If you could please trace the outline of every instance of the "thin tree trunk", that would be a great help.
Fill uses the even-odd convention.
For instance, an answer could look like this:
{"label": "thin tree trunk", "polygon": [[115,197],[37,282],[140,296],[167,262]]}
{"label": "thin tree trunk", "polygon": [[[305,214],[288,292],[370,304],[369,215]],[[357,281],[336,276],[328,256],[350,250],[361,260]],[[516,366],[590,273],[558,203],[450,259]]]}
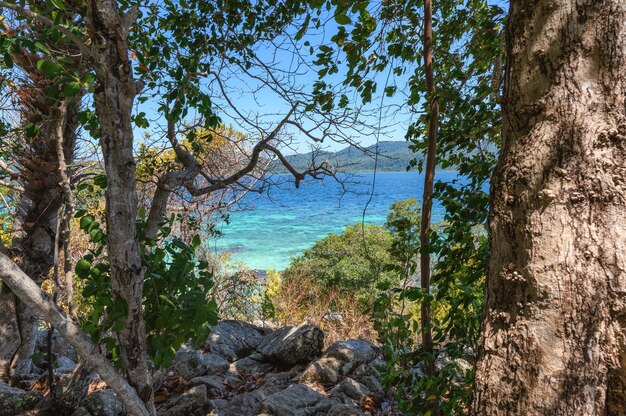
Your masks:
{"label": "thin tree trunk", "polygon": [[[426,165],[424,182],[420,237],[420,272],[421,288],[425,296],[430,295],[430,233],[432,210],[432,199],[436,161],[436,147],[438,128],[438,105],[434,81],[432,49],[432,0],[425,0],[424,5],[424,59],[427,90],[427,98],[429,105],[429,112],[427,146]],[[432,353],[431,304],[429,300],[422,300],[421,308],[422,343],[427,352]],[[434,376],[434,360],[429,360],[425,364],[426,375],[430,377]],[[433,403],[432,413],[436,413],[436,403]],[[432,392],[427,392],[429,398]]]}
{"label": "thin tree trunk", "polygon": [[511,0],[507,35],[508,61],[506,75],[502,151],[492,182],[492,205],[489,224],[491,256],[481,348],[477,365],[474,414],[486,415],[626,415],[625,389],[626,385],[626,124],[626,3],[622,0]]}
{"label": "thin tree trunk", "polygon": [[92,42],[93,61],[99,84],[94,93],[94,102],[100,126],[100,137],[107,179],[106,200],[107,240],[113,296],[125,303],[128,311],[123,327],[117,335],[121,361],[130,383],[147,406],[149,413],[155,414],[151,376],[148,366],[146,336],[142,308],[142,296],[144,273],[141,262],[139,240],[136,225],[138,210],[136,191],[135,162],[133,156],[133,133],[131,116],[136,90],[132,74],[132,65],[128,55],[127,35],[135,17],[136,9],[125,15],[120,15],[116,0],[99,0],[88,2],[88,28]]}

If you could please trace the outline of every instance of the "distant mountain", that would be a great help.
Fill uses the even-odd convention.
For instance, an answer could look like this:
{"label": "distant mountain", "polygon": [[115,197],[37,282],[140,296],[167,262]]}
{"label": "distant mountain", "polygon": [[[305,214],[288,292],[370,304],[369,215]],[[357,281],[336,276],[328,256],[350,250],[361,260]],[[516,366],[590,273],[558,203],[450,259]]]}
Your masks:
{"label": "distant mountain", "polygon": [[[383,141],[378,144],[378,148],[374,145],[368,147],[363,150],[350,146],[336,152],[321,151],[287,156],[285,157],[295,169],[300,171],[309,168],[313,159],[318,164],[326,160],[336,167],[337,171],[346,173],[365,172],[369,172],[374,171],[375,163],[375,156],[378,150],[378,161],[377,170],[381,172],[406,171],[409,161],[417,157],[421,159],[421,155],[416,154],[411,151],[407,142],[401,141]],[[287,170],[279,162],[275,162],[272,167],[271,171],[275,173],[287,173]]]}

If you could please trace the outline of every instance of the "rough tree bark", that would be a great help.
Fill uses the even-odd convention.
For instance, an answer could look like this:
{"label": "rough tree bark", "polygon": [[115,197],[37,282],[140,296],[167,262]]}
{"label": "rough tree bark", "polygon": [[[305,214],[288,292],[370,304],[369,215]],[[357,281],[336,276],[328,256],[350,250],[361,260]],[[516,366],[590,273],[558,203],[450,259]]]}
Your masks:
{"label": "rough tree bark", "polygon": [[[25,87],[21,95],[23,111],[22,116],[24,124],[31,123],[40,127],[40,133],[30,141],[15,163],[20,166],[20,177],[24,190],[18,205],[13,225],[12,245],[9,251],[12,258],[34,281],[40,284],[48,275],[53,265],[54,242],[58,215],[64,201],[63,196],[62,181],[58,174],[59,170],[59,155],[64,154],[64,163],[71,164],[73,159],[77,128],[76,107],[79,98],[70,100],[63,115],[63,120],[55,120],[52,105],[44,93],[49,86],[47,79],[37,72],[30,57],[16,57],[16,60],[29,76],[33,85]],[[2,348],[0,355],[0,376],[4,376],[29,373],[32,364],[31,357],[34,352],[37,320],[30,310],[6,288],[2,288],[3,292],[0,299],[6,312],[0,322],[0,333],[9,340],[11,332],[17,328],[20,340],[12,347]],[[60,137],[54,126],[60,123],[63,126]]]}
{"label": "rough tree bark", "polygon": [[477,366],[474,413],[482,415],[626,415],[626,347],[626,2],[619,0],[511,0],[507,39],[508,59],[503,120],[503,148],[492,181],[492,208],[489,227],[492,256],[486,290],[486,308],[481,349]]}
{"label": "rough tree bark", "polygon": [[88,29],[92,44],[92,60],[99,84],[94,92],[94,102],[100,126],[100,138],[108,184],[106,194],[107,245],[109,256],[112,290],[115,298],[123,300],[129,310],[122,329],[118,334],[121,362],[130,384],[134,387],[151,414],[155,414],[151,376],[148,366],[145,328],[142,311],[142,296],[144,273],[141,260],[139,240],[136,225],[138,210],[136,191],[135,162],[133,156],[133,133],[131,117],[136,90],[127,43],[128,32],[135,19],[137,10],[133,9],[128,14],[120,14],[116,0],[90,0],[88,4]]}

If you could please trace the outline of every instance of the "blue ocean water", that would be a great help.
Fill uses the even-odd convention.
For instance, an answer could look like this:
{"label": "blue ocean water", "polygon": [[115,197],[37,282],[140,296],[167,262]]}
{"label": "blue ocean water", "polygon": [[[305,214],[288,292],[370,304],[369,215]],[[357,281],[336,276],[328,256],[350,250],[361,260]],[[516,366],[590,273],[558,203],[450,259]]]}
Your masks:
{"label": "blue ocean water", "polygon": [[[420,202],[423,190],[423,175],[416,172],[386,172],[382,173],[364,173],[340,177],[347,182],[343,186],[331,177],[322,181],[310,180],[302,183],[297,190],[291,182],[272,188],[267,196],[248,195],[243,203],[249,203],[252,208],[230,213],[229,222],[217,226],[224,236],[209,242],[210,248],[216,251],[230,251],[233,255],[233,259],[242,261],[252,269],[270,269],[283,270],[289,263],[291,258],[311,246],[318,240],[332,233],[339,233],[347,226],[361,221],[366,206],[365,222],[380,225],[385,222],[389,207],[395,201],[413,197]],[[436,179],[448,182],[459,179],[457,172],[443,171],[436,174]],[[433,212],[433,223],[441,221],[444,215],[444,210],[438,201],[434,201]],[[289,176],[275,175],[272,179],[284,183]]]}

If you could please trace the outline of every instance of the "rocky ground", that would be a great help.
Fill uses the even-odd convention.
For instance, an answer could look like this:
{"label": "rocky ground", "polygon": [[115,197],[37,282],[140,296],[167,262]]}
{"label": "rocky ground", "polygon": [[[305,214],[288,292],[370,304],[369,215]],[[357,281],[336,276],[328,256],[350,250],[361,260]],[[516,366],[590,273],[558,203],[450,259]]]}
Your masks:
{"label": "rocky ground", "polygon": [[[159,416],[191,416],[195,415],[236,416],[259,415],[294,416],[323,415],[346,416],[391,414],[389,398],[379,382],[377,367],[381,364],[378,350],[366,340],[351,340],[338,342],[323,350],[324,334],[317,326],[306,324],[294,327],[284,327],[273,331],[238,321],[221,321],[213,330],[206,343],[198,350],[185,346],[178,351],[170,368],[155,373],[155,397]],[[124,414],[124,408],[113,392],[97,379],[95,375],[76,363],[76,353],[58,337],[55,343],[55,373],[60,404],[51,407],[44,397],[46,373],[36,367],[36,374],[28,375],[16,388],[0,382],[0,415],[33,414],[46,414],[84,416],[115,416]],[[37,349],[43,352],[45,336],[43,332]],[[36,354],[34,360],[41,368],[46,366]]]}

